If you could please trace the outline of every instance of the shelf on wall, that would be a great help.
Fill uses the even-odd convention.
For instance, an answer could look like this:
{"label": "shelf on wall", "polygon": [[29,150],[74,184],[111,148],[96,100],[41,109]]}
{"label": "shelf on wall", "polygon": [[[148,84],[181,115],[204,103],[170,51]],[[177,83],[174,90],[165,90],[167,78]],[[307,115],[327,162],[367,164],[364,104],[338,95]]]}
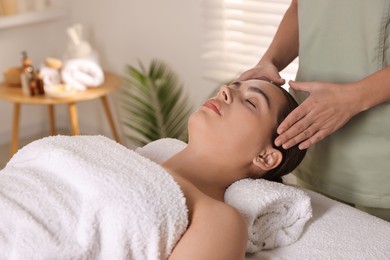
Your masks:
{"label": "shelf on wall", "polygon": [[61,6],[53,6],[41,11],[37,11],[24,13],[16,15],[8,16],[0,16],[0,29],[4,29],[14,27],[47,21],[60,18],[66,15],[67,11],[65,7]]}

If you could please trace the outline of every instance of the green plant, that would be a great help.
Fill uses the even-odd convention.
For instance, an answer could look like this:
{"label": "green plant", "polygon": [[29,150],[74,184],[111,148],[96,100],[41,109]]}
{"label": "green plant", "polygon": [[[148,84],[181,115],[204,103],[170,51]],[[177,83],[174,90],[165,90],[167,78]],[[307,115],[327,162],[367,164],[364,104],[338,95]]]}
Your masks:
{"label": "green plant", "polygon": [[162,62],[154,59],[150,64],[148,71],[139,61],[140,70],[130,65],[126,67],[127,77],[125,77],[120,100],[121,106],[121,121],[129,131],[125,134],[131,141],[137,145],[142,146],[152,141],[162,138],[176,138],[183,141],[187,141],[187,124],[188,118],[192,111],[192,106],[189,105],[188,98],[183,91],[183,86],[179,81],[176,75],[167,65]]}

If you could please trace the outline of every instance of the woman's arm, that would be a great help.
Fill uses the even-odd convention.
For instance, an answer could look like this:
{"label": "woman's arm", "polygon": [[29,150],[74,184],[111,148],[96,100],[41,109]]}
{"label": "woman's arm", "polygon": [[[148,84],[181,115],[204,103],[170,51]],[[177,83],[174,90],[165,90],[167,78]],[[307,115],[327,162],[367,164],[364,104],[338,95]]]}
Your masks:
{"label": "woman's arm", "polygon": [[292,1],[284,16],[272,41],[268,49],[255,67],[245,72],[240,76],[239,80],[244,80],[252,78],[265,78],[274,81],[274,83],[282,85],[286,82],[280,78],[279,72],[292,62],[298,55],[299,43],[298,20],[298,0],[292,0]]}
{"label": "woman's arm", "polygon": [[203,206],[199,207],[195,210],[189,227],[174,249],[168,260],[180,260],[184,259],[189,260],[230,260],[244,260],[247,241],[247,228],[240,214],[233,208],[223,203],[212,203],[207,206]]}

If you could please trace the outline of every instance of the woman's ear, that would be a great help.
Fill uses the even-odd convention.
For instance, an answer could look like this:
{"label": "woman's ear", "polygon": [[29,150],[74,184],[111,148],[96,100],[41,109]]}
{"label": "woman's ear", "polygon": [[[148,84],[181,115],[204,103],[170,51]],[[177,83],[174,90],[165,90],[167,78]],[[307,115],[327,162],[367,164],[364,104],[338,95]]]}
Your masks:
{"label": "woman's ear", "polygon": [[258,167],[265,171],[268,171],[273,169],[277,167],[281,162],[283,158],[282,153],[278,150],[274,148],[271,148],[262,154],[258,154],[253,160],[253,164]]}

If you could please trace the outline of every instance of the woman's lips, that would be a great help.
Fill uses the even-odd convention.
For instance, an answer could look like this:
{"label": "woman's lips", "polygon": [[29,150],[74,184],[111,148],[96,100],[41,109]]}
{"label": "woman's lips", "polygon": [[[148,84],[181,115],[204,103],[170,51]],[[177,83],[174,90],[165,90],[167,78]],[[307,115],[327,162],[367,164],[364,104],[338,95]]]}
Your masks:
{"label": "woman's lips", "polygon": [[219,108],[217,104],[211,100],[207,101],[207,102],[203,104],[203,106],[213,110],[214,111],[219,115],[221,115]]}

